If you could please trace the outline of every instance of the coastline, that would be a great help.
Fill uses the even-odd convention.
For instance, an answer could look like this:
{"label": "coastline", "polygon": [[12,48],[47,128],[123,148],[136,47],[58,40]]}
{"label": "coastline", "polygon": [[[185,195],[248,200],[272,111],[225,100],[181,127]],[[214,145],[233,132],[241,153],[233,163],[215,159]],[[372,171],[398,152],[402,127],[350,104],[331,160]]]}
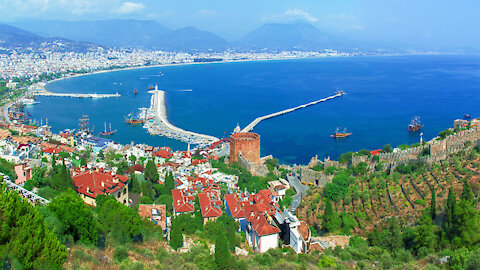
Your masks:
{"label": "coastline", "polygon": [[232,60],[209,62],[198,62],[182,63],[160,64],[144,66],[140,66],[124,67],[112,69],[104,70],[98,70],[81,74],[76,74],[71,76],[67,76],[43,82],[45,88],[51,83],[63,80],[79,77],[98,74],[139,69],[166,67],[178,66],[193,65],[218,64],[232,63],[253,62],[261,62],[295,60],[318,59],[338,58],[357,57],[390,57],[413,56],[420,56],[443,55],[453,55],[451,54],[422,53],[414,53],[410,54],[395,54],[373,55],[332,55],[304,57],[288,58],[259,59],[244,59]]}

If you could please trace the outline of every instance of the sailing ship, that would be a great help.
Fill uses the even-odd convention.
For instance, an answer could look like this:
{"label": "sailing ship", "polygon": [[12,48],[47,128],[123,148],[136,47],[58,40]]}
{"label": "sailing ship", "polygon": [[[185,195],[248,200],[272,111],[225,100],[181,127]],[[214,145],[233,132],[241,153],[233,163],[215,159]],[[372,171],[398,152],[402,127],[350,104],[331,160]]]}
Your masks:
{"label": "sailing ship", "polygon": [[346,127],[342,132],[338,131],[341,129],[337,128],[334,134],[330,135],[331,137],[336,138],[344,138],[348,137],[353,134],[348,132],[347,131]]}
{"label": "sailing ship", "polygon": [[135,87],[134,89],[134,95],[137,95],[138,93],[138,91]]}
{"label": "sailing ship", "polygon": [[129,124],[142,124],[144,123],[144,119],[143,119],[137,115],[133,115],[133,113],[129,113],[125,119],[126,119],[125,122]]}
{"label": "sailing ship", "polygon": [[80,119],[79,117],[79,128],[77,132],[77,135],[86,135],[91,133],[92,131],[89,126],[89,116],[84,114]]}
{"label": "sailing ship", "polygon": [[106,136],[112,135],[118,131],[116,130],[112,130],[111,127],[111,122],[109,125],[109,130],[107,130],[106,126],[106,122],[103,124],[105,124],[105,128],[103,132],[99,133],[101,134],[99,135]]}
{"label": "sailing ship", "polygon": [[411,121],[409,125],[408,126],[408,131],[410,132],[414,132],[420,130],[423,126],[420,121],[420,117],[416,116],[411,120]]}

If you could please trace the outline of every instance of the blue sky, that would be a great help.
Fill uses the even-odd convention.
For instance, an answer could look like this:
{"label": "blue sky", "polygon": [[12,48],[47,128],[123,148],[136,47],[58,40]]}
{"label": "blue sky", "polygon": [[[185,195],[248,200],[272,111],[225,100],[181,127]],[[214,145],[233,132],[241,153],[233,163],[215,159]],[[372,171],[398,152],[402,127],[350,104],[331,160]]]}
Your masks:
{"label": "blue sky", "polygon": [[477,31],[480,27],[480,1],[468,0],[328,0],[229,0],[148,0],[144,1],[138,0],[0,0],[0,21],[9,22],[30,19],[89,20],[122,18],[155,20],[168,27],[174,29],[189,26],[211,31],[230,40],[238,38],[265,23],[274,22],[290,22],[298,20],[308,21],[322,30],[355,39],[372,41],[399,42],[416,45],[434,45],[450,47],[480,47],[480,36]]}

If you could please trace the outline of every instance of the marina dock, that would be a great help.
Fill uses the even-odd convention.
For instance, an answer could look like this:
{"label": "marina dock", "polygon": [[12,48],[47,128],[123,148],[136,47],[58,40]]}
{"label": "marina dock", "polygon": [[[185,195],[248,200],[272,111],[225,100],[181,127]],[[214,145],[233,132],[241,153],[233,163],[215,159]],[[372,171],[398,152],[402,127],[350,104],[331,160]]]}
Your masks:
{"label": "marina dock", "polygon": [[345,93],[342,91],[338,91],[337,94],[318,100],[302,105],[292,108],[284,110],[274,113],[263,116],[257,118],[244,128],[240,131],[243,132],[248,132],[252,130],[257,125],[262,121],[271,118],[292,112],[296,110],[304,108],[323,102],[339,97],[340,97]]}
{"label": "marina dock", "polygon": [[160,90],[156,86],[155,90],[149,91],[153,95],[151,99],[151,104],[150,108],[146,110],[146,118],[154,120],[152,122],[146,121],[145,124],[145,128],[147,128],[150,134],[155,135],[160,135],[179,140],[188,143],[202,145],[207,145],[219,140],[219,139],[213,136],[202,134],[184,130],[173,125],[168,121],[165,103],[165,92]]}

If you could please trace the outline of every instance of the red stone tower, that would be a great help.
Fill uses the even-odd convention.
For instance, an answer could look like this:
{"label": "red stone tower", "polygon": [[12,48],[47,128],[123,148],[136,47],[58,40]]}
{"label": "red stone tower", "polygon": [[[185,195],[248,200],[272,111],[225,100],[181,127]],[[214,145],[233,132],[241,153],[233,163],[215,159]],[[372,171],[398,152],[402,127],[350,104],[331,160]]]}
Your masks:
{"label": "red stone tower", "polygon": [[247,160],[256,164],[260,164],[260,135],[255,133],[247,132],[236,133],[231,135],[230,140],[230,163],[239,161],[238,156],[240,153]]}

